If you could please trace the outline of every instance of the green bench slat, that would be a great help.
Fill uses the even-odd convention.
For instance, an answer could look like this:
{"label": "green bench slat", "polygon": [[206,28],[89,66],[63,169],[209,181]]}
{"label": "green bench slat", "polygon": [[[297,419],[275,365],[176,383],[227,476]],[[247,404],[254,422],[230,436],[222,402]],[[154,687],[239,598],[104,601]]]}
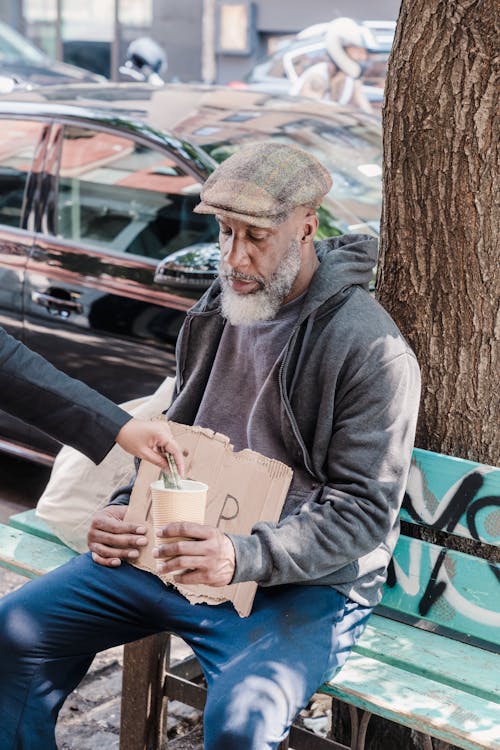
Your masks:
{"label": "green bench slat", "polygon": [[9,526],[31,533],[38,537],[43,538],[56,543],[63,544],[63,543],[44,521],[36,516],[35,508],[9,516]]}
{"label": "green bench slat", "polygon": [[405,670],[353,652],[340,672],[332,681],[323,685],[320,691],[351,703],[358,707],[458,746],[467,750],[478,750],[485,748],[500,750],[500,703],[488,701],[469,693],[439,684],[422,676],[409,674]]}
{"label": "green bench slat", "polygon": [[30,534],[0,523],[0,566],[4,567],[15,572],[28,577],[35,577],[46,573],[71,559],[76,553],[60,543],[55,543],[45,539],[37,538]]}
{"label": "green bench slat", "polygon": [[365,631],[354,649],[356,653],[363,655],[460,690],[479,696],[486,700],[500,702],[500,655],[485,651],[440,635],[396,622],[381,616],[373,614],[369,621]]}
{"label": "green bench slat", "polygon": [[[479,649],[472,651],[462,643],[445,638],[414,628],[408,630],[407,626],[380,616],[374,615],[356,649],[358,653],[370,656],[402,668],[406,665],[413,672],[430,676],[449,685],[459,687],[465,682],[471,692],[477,691],[477,674],[481,674],[481,694],[485,697],[500,696],[500,686],[495,674],[490,671],[492,655]],[[34,509],[11,516],[10,523],[16,527],[39,535],[48,534],[45,538],[58,541],[44,522],[36,517]],[[468,670],[472,652],[474,656],[474,662]],[[500,658],[497,657],[498,671],[500,675]]]}
{"label": "green bench slat", "polygon": [[420,449],[414,449],[401,517],[402,520],[443,530],[465,538],[478,539],[482,542],[496,546],[500,546],[500,468]]}
{"label": "green bench slat", "polygon": [[[385,585],[382,602],[383,606],[453,630],[465,636],[472,636],[500,646],[500,566],[457,551],[447,549],[439,565],[440,546],[403,536],[398,541],[394,556],[397,584],[393,589]],[[421,606],[424,601],[424,593],[430,582],[431,606],[427,613],[422,612]],[[438,587],[442,582],[446,585],[441,592]],[[435,578],[437,560],[440,568]],[[497,571],[498,577],[493,571],[493,567]]]}
{"label": "green bench slat", "polygon": [[[420,610],[424,592],[432,576],[441,547],[401,535],[396,548],[395,561],[397,584],[393,589],[386,585],[382,602],[385,610],[393,610],[396,620],[400,613],[453,630],[462,635],[464,640],[473,637],[500,647],[500,566],[456,551],[447,550],[439,567],[437,579],[432,585],[430,593],[432,604],[425,614]],[[35,515],[35,509],[12,516],[9,522],[11,526],[32,533],[55,543],[62,544],[45,523]],[[446,583],[444,590],[436,597],[436,583]],[[455,464],[464,464],[462,460],[452,459]],[[498,579],[494,572],[493,567],[498,571]]]}

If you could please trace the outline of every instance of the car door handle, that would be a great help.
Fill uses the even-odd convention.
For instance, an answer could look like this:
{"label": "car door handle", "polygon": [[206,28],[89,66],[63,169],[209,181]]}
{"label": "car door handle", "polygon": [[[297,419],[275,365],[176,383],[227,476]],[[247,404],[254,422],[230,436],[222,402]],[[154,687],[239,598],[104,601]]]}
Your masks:
{"label": "car door handle", "polygon": [[51,314],[66,318],[72,313],[83,314],[83,305],[79,302],[52,294],[36,292],[32,292],[31,296],[33,303],[44,307]]}

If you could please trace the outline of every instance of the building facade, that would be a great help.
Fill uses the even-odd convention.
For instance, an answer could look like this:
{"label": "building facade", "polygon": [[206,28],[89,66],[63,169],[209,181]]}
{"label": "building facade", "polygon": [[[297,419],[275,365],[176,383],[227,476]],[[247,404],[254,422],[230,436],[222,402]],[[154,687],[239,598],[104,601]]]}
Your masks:
{"label": "building facade", "polygon": [[0,0],[0,19],[16,28],[54,57],[93,69],[110,77],[118,78],[118,66],[124,61],[128,43],[139,36],[152,36],[168,54],[167,80],[196,81],[223,83],[242,79],[255,63],[274,50],[278,44],[306,27],[345,15],[360,20],[395,21],[398,15],[400,0],[378,0],[376,6],[369,0],[268,0],[88,0],[84,3],[79,0]]}

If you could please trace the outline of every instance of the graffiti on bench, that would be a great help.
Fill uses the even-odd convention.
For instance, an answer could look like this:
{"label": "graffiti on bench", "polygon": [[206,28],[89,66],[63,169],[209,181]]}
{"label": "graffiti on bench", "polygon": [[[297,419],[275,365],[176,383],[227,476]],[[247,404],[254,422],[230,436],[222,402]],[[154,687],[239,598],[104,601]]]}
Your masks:
{"label": "graffiti on bench", "polygon": [[[401,536],[396,555],[391,563],[384,602],[407,600],[405,606],[417,616],[425,617],[430,615],[445,625],[466,629],[465,621],[473,622],[482,628],[481,637],[487,637],[492,628],[500,627],[500,569],[497,563],[499,557],[485,561],[434,545],[423,546],[419,540]],[[490,553],[500,541],[500,471],[492,467],[415,450],[401,515],[402,519],[487,544]]]}

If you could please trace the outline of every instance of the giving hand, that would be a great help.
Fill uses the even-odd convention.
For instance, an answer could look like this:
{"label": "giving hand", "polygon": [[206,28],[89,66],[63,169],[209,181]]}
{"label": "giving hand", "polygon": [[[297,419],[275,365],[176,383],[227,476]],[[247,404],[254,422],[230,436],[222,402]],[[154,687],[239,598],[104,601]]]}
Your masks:
{"label": "giving hand", "polygon": [[172,454],[181,477],[184,477],[184,462],[182,452],[174,438],[167,420],[162,419],[148,420],[133,418],[123,426],[116,437],[116,441],[126,452],[155,464],[165,469],[169,469],[165,453]]}

